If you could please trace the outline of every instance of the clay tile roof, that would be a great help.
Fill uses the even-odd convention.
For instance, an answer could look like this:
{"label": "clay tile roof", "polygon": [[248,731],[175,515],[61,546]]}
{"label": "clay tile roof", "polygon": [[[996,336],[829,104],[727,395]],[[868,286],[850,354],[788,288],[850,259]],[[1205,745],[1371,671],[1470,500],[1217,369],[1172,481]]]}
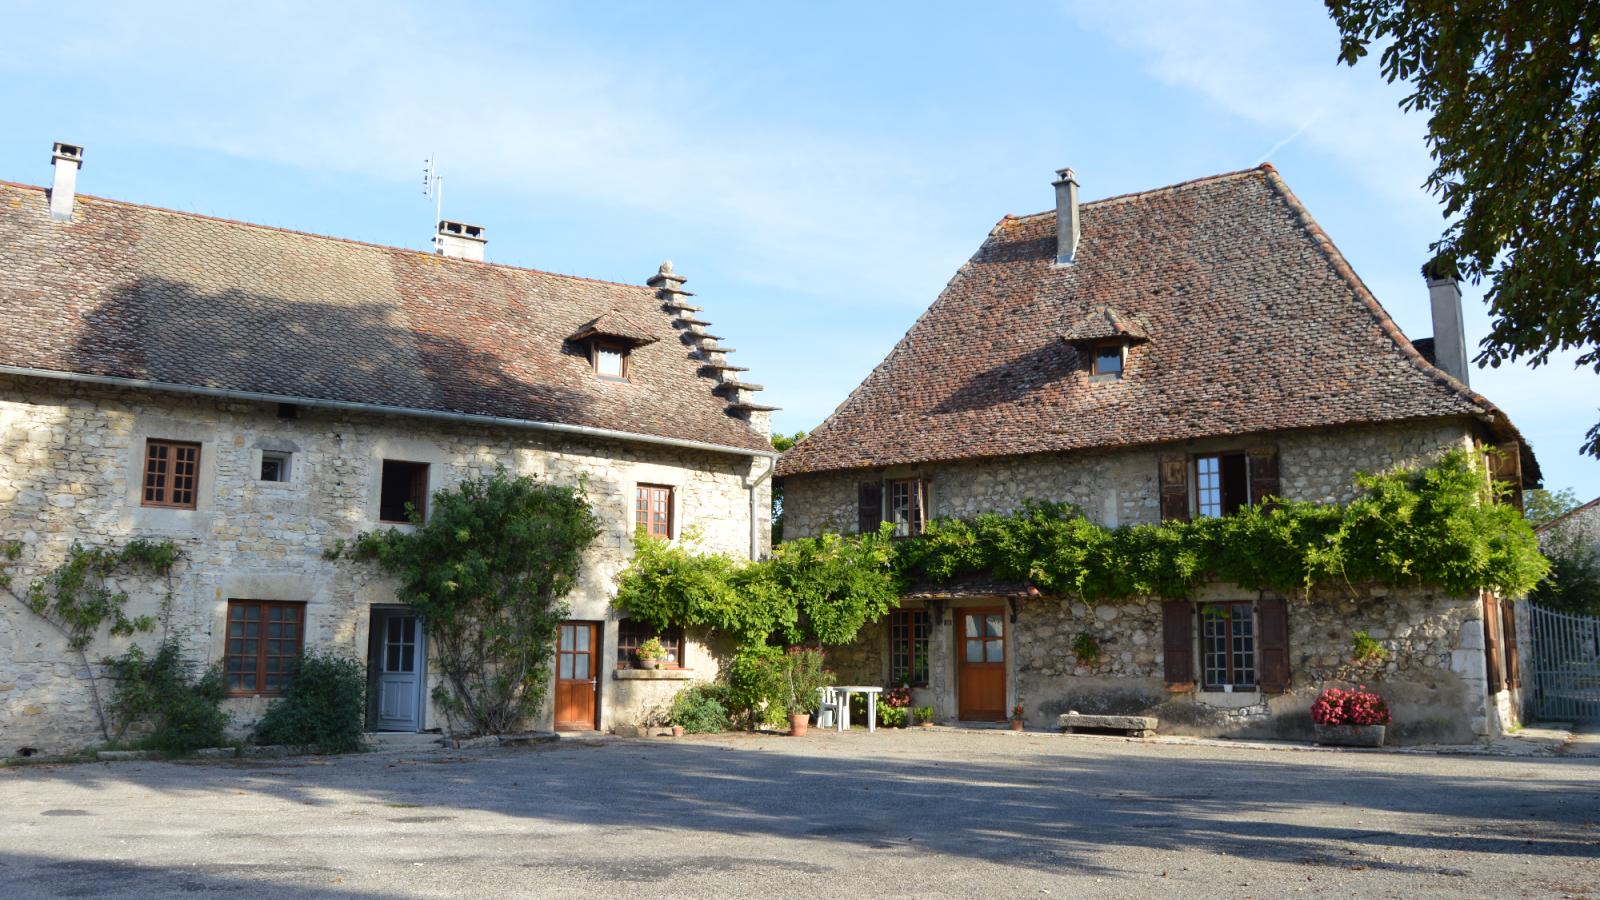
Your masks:
{"label": "clay tile roof", "polygon": [[[1404,336],[1269,163],[1258,168],[1080,205],[1081,235],[1075,266],[1055,268],[1056,213],[1004,217],[892,351],[830,417],[779,461],[777,475],[1147,444],[1287,429],[1460,416],[1485,416],[1498,440],[1520,440],[1525,483],[1538,484],[1537,461],[1501,410],[1425,360]],[[1103,328],[1151,338],[1129,349],[1122,379],[1090,382],[1088,351],[1061,338]]]}
{"label": "clay tile roof", "polygon": [[586,323],[566,339],[570,341],[581,341],[596,337],[609,337],[633,347],[639,347],[657,342],[659,338],[621,313],[617,308]]}
{"label": "clay tile roof", "polygon": [[72,223],[51,221],[43,188],[0,182],[0,365],[304,398],[485,415],[616,430],[748,450],[771,450],[766,437],[731,412],[695,347],[681,340],[659,340],[632,350],[628,383],[596,379],[585,349],[566,340],[589,324],[633,338],[673,334],[673,313],[656,290],[301,233],[79,195]]}
{"label": "clay tile roof", "polygon": [[1108,306],[1091,311],[1061,337],[1067,344],[1085,344],[1115,338],[1125,339],[1132,343],[1141,343],[1150,341],[1149,333],[1138,323]]}

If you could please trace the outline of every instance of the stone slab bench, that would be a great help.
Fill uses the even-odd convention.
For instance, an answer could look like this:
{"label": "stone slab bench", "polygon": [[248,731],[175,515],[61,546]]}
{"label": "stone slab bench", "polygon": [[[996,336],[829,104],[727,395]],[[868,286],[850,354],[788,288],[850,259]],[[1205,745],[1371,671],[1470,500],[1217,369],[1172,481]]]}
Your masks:
{"label": "stone slab bench", "polygon": [[1156,717],[1131,716],[1087,715],[1069,713],[1058,716],[1057,723],[1064,733],[1072,734],[1078,731],[1091,729],[1096,730],[1120,731],[1131,737],[1151,737],[1155,735],[1159,723]]}

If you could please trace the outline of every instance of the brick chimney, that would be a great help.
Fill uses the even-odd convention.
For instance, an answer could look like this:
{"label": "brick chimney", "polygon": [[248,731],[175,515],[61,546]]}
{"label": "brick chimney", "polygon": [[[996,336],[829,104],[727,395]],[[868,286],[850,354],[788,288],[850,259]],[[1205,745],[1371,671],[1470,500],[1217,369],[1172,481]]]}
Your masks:
{"label": "brick chimney", "polygon": [[1433,344],[1436,366],[1469,387],[1469,357],[1464,329],[1460,286],[1453,269],[1437,260],[1424,266],[1422,271],[1429,289],[1434,330]]}
{"label": "brick chimney", "polygon": [[1056,190],[1057,214],[1057,250],[1054,263],[1055,267],[1074,266],[1080,231],[1078,192],[1079,186],[1072,168],[1058,170],[1058,178],[1053,184]]}
{"label": "brick chimney", "polygon": [[57,142],[53,146],[52,161],[54,168],[53,184],[50,194],[50,215],[53,220],[70,221],[72,216],[75,202],[75,185],[77,173],[82,164],[84,147]]}

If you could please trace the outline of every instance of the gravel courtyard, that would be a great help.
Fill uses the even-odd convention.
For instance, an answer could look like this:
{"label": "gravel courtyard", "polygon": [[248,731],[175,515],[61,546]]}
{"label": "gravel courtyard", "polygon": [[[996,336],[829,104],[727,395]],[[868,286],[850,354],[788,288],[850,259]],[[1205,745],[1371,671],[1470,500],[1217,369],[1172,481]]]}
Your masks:
{"label": "gravel courtyard", "polygon": [[814,733],[806,738],[747,735],[547,744],[523,749],[456,751],[410,747],[344,757],[217,763],[136,762],[0,769],[0,896],[126,898],[218,893],[247,898],[608,897],[1196,897],[1600,897],[1600,760],[1246,749],[1149,743],[1029,733],[881,731],[877,735]]}

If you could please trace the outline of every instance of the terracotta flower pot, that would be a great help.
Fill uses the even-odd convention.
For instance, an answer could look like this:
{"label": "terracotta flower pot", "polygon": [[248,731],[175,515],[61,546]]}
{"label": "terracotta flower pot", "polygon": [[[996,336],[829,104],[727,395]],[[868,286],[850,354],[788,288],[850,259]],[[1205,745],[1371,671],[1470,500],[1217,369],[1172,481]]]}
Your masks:
{"label": "terracotta flower pot", "polygon": [[922,721],[917,723],[918,727],[925,727],[923,728],[932,727],[935,723],[932,721]]}
{"label": "terracotta flower pot", "polygon": [[671,727],[672,736],[675,738],[683,736],[684,732],[683,726],[675,725]]}
{"label": "terracotta flower pot", "polygon": [[638,668],[646,670],[656,670],[659,666],[659,660],[656,658],[638,657]]}
{"label": "terracotta flower pot", "polygon": [[790,736],[806,736],[810,716],[809,713],[790,714],[791,729]]}
{"label": "terracotta flower pot", "polygon": [[1013,718],[1009,720],[1010,722],[1010,729],[1014,731],[1022,731],[1024,727],[1024,720],[1020,718]]}

